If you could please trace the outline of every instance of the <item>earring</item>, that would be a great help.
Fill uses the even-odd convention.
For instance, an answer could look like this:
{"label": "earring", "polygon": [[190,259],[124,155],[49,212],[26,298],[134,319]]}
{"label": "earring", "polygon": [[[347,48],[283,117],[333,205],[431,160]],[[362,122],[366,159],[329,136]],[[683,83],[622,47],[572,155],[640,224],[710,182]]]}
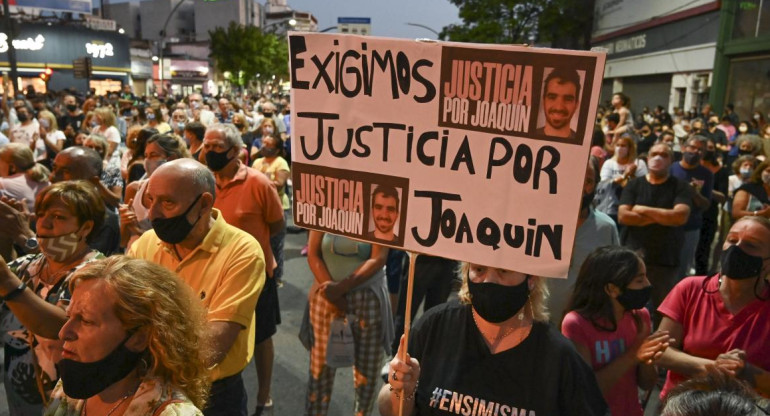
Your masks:
{"label": "earring", "polygon": [[146,375],[148,372],[150,368],[148,361],[147,361],[146,357],[142,357],[140,360],[138,367],[138,373],[142,376]]}
{"label": "earring", "polygon": [[527,300],[527,301],[524,306],[525,307],[522,307],[517,316],[517,317],[519,321],[523,321],[524,317],[524,312],[527,307],[530,303],[530,301],[529,296]]}

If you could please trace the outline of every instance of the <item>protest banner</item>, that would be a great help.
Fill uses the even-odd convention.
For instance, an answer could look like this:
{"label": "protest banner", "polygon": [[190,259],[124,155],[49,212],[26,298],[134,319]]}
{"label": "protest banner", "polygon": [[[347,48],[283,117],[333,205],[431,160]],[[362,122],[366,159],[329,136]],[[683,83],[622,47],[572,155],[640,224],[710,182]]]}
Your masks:
{"label": "protest banner", "polygon": [[291,32],[289,36],[293,115],[292,120],[292,169],[294,222],[299,226],[407,250],[550,277],[566,277],[574,239],[584,177],[605,61],[605,53],[496,45],[426,42],[346,35]]}

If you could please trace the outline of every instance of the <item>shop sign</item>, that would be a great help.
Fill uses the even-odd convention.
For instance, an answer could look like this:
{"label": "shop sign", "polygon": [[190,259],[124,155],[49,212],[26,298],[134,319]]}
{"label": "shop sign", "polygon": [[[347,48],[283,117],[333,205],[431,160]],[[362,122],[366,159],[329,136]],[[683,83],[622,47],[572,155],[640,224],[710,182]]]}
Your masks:
{"label": "shop sign", "polygon": [[[39,34],[33,38],[29,37],[25,39],[13,39],[13,45],[16,50],[31,50],[35,51],[43,48],[45,44],[45,38]],[[0,53],[4,53],[8,51],[9,47],[7,34],[3,33],[0,33]]]}
{"label": "shop sign", "polygon": [[85,44],[86,52],[95,58],[103,58],[107,56],[114,56],[113,47],[112,43],[106,42],[97,41],[93,41]]}

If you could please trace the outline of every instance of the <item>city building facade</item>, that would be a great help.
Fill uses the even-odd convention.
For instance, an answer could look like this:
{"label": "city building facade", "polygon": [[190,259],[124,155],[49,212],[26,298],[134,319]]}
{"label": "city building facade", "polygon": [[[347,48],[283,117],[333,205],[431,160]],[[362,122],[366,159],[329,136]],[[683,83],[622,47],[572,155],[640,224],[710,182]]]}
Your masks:
{"label": "city building facade", "polygon": [[639,111],[644,107],[652,108],[660,104],[672,112],[676,108],[687,110],[700,107],[709,101],[713,82],[713,73],[721,15],[720,2],[712,0],[669,0],[665,2],[656,2],[629,0],[596,0],[595,7],[592,46],[605,48],[608,54],[603,83],[601,102],[606,104],[614,92],[622,92],[633,98],[632,110]]}

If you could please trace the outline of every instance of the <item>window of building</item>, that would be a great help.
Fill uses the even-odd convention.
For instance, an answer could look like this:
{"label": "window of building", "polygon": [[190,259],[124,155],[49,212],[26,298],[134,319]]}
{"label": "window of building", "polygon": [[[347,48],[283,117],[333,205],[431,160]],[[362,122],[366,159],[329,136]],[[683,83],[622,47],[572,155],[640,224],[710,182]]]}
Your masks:
{"label": "window of building", "polygon": [[754,38],[762,36],[770,35],[770,2],[763,0],[742,0],[738,2],[732,37],[733,39]]}
{"label": "window of building", "polygon": [[748,58],[739,58],[731,60],[726,95],[726,102],[734,104],[736,114],[743,120],[748,120],[754,111],[759,111],[763,114],[767,114],[770,110],[770,55]]}
{"label": "window of building", "polygon": [[676,88],[676,107],[679,109],[684,109],[685,105],[686,97],[686,88]]}

